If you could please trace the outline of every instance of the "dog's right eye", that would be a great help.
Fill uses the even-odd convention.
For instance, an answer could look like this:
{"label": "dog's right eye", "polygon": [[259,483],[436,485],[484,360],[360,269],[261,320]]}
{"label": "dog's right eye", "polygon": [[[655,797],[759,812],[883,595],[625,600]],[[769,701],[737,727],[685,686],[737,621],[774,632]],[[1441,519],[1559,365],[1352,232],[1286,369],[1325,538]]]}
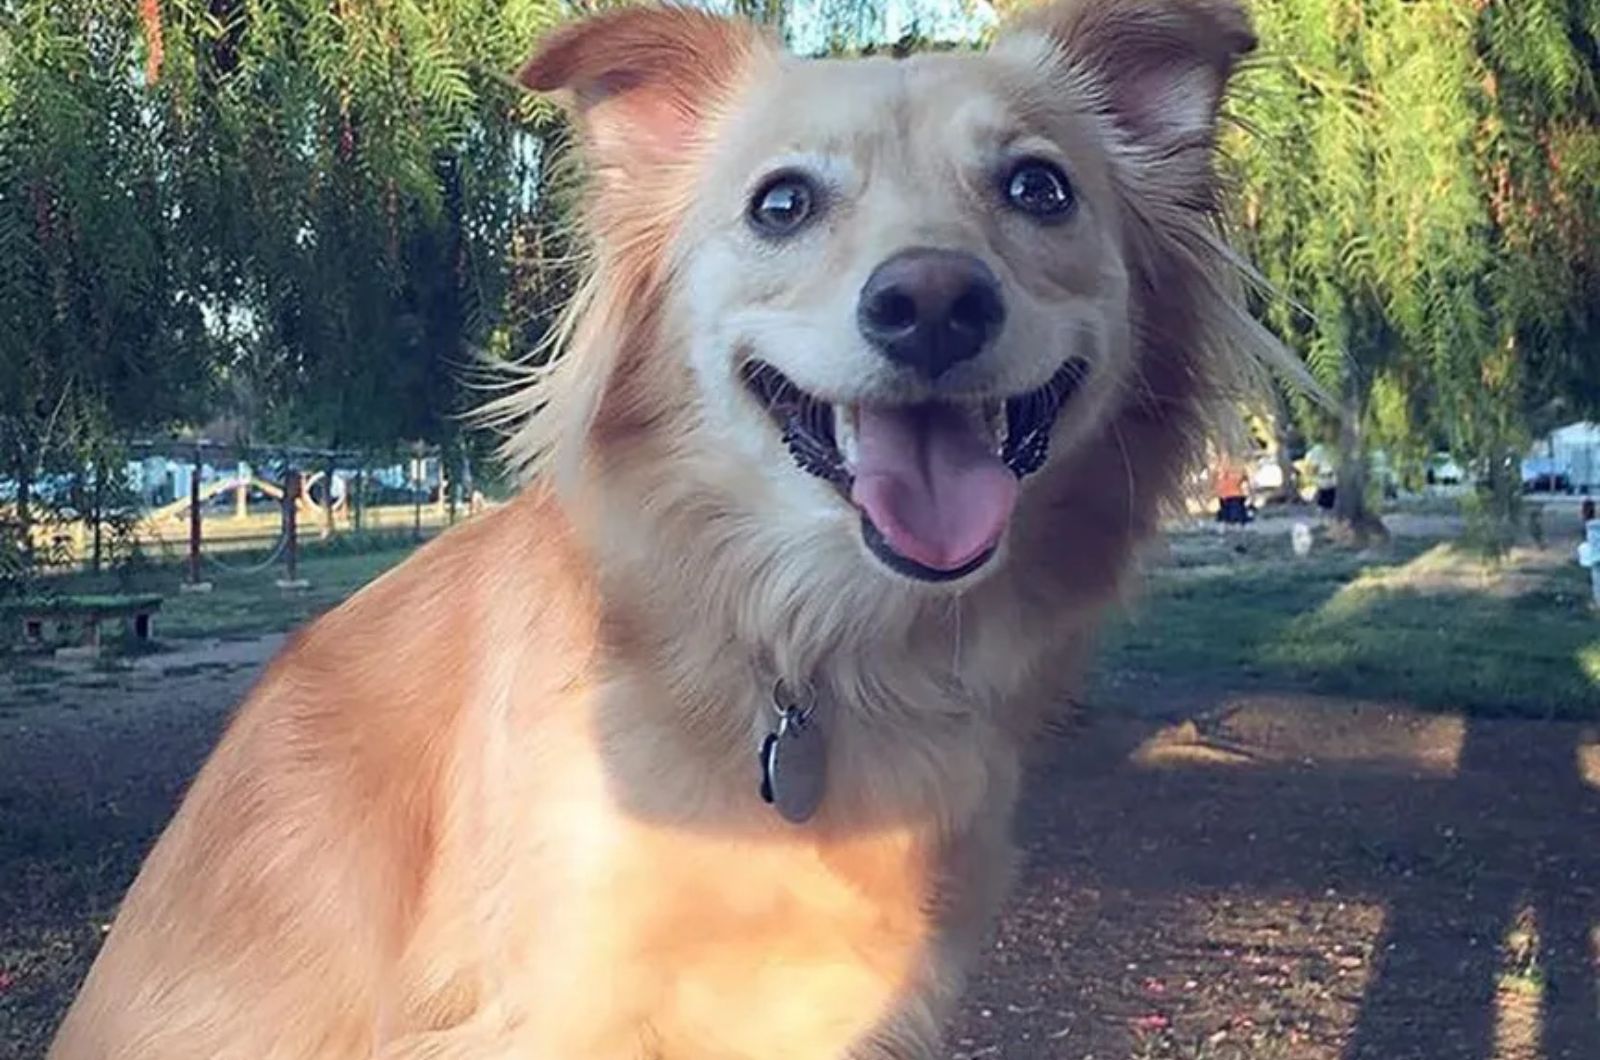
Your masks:
{"label": "dog's right eye", "polygon": [[782,173],[771,178],[762,185],[751,198],[747,215],[750,224],[759,234],[770,236],[787,236],[799,230],[813,214],[817,199],[816,192],[810,181],[797,173]]}
{"label": "dog's right eye", "polygon": [[1075,199],[1071,183],[1058,166],[1042,159],[1029,157],[1022,160],[1012,167],[1004,182],[1004,194],[1012,207],[1047,223],[1064,219],[1074,209]]}

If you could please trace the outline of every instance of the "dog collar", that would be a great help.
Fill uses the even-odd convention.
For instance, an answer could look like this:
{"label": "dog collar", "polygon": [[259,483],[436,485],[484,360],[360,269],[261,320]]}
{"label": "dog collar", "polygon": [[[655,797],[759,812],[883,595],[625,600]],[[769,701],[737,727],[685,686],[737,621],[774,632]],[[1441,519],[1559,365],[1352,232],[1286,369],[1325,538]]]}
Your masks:
{"label": "dog collar", "polygon": [[774,807],[785,820],[795,824],[804,823],[815,814],[825,790],[827,752],[824,734],[816,712],[814,689],[807,683],[798,696],[780,679],[773,688],[772,703],[778,718],[776,728],[763,738],[758,754],[761,773],[759,790],[762,800]]}

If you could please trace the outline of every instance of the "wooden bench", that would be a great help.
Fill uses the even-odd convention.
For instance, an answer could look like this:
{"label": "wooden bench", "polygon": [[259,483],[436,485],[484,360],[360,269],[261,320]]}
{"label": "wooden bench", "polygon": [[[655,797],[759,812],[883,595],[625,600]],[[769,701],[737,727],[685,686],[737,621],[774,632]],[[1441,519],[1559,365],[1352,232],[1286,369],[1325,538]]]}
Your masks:
{"label": "wooden bench", "polygon": [[21,618],[24,645],[35,647],[44,646],[47,626],[54,625],[57,637],[76,627],[82,627],[84,634],[83,648],[90,654],[98,654],[101,646],[101,623],[113,619],[122,619],[127,631],[136,642],[147,643],[152,639],[154,618],[164,599],[158,594],[106,595],[65,595],[47,598],[17,601],[0,606],[12,619]]}

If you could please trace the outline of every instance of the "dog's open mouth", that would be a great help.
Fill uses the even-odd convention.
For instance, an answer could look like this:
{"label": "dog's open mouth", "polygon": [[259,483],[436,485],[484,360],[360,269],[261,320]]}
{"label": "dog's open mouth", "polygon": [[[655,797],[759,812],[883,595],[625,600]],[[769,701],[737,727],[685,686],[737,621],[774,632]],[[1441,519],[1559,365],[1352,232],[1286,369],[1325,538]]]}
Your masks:
{"label": "dog's open mouth", "polygon": [[861,513],[864,539],[875,555],[897,572],[926,581],[955,581],[981,567],[995,553],[1015,506],[1019,480],[1041,468],[1047,457],[1051,430],[1058,414],[1088,373],[1082,360],[1067,361],[1046,384],[1030,392],[1005,398],[898,405],[836,405],[807,394],[769,363],[751,359],[741,367],[743,382],[774,419],[797,466],[835,486]]}

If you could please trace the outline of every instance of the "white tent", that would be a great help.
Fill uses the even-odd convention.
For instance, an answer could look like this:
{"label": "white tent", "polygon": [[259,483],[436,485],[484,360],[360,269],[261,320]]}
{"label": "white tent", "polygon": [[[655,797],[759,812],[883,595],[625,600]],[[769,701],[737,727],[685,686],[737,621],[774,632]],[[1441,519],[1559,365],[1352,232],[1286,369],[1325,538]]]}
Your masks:
{"label": "white tent", "polygon": [[1600,490],[1600,423],[1576,422],[1553,430],[1540,448],[1552,459],[1555,469],[1566,473],[1575,489]]}

